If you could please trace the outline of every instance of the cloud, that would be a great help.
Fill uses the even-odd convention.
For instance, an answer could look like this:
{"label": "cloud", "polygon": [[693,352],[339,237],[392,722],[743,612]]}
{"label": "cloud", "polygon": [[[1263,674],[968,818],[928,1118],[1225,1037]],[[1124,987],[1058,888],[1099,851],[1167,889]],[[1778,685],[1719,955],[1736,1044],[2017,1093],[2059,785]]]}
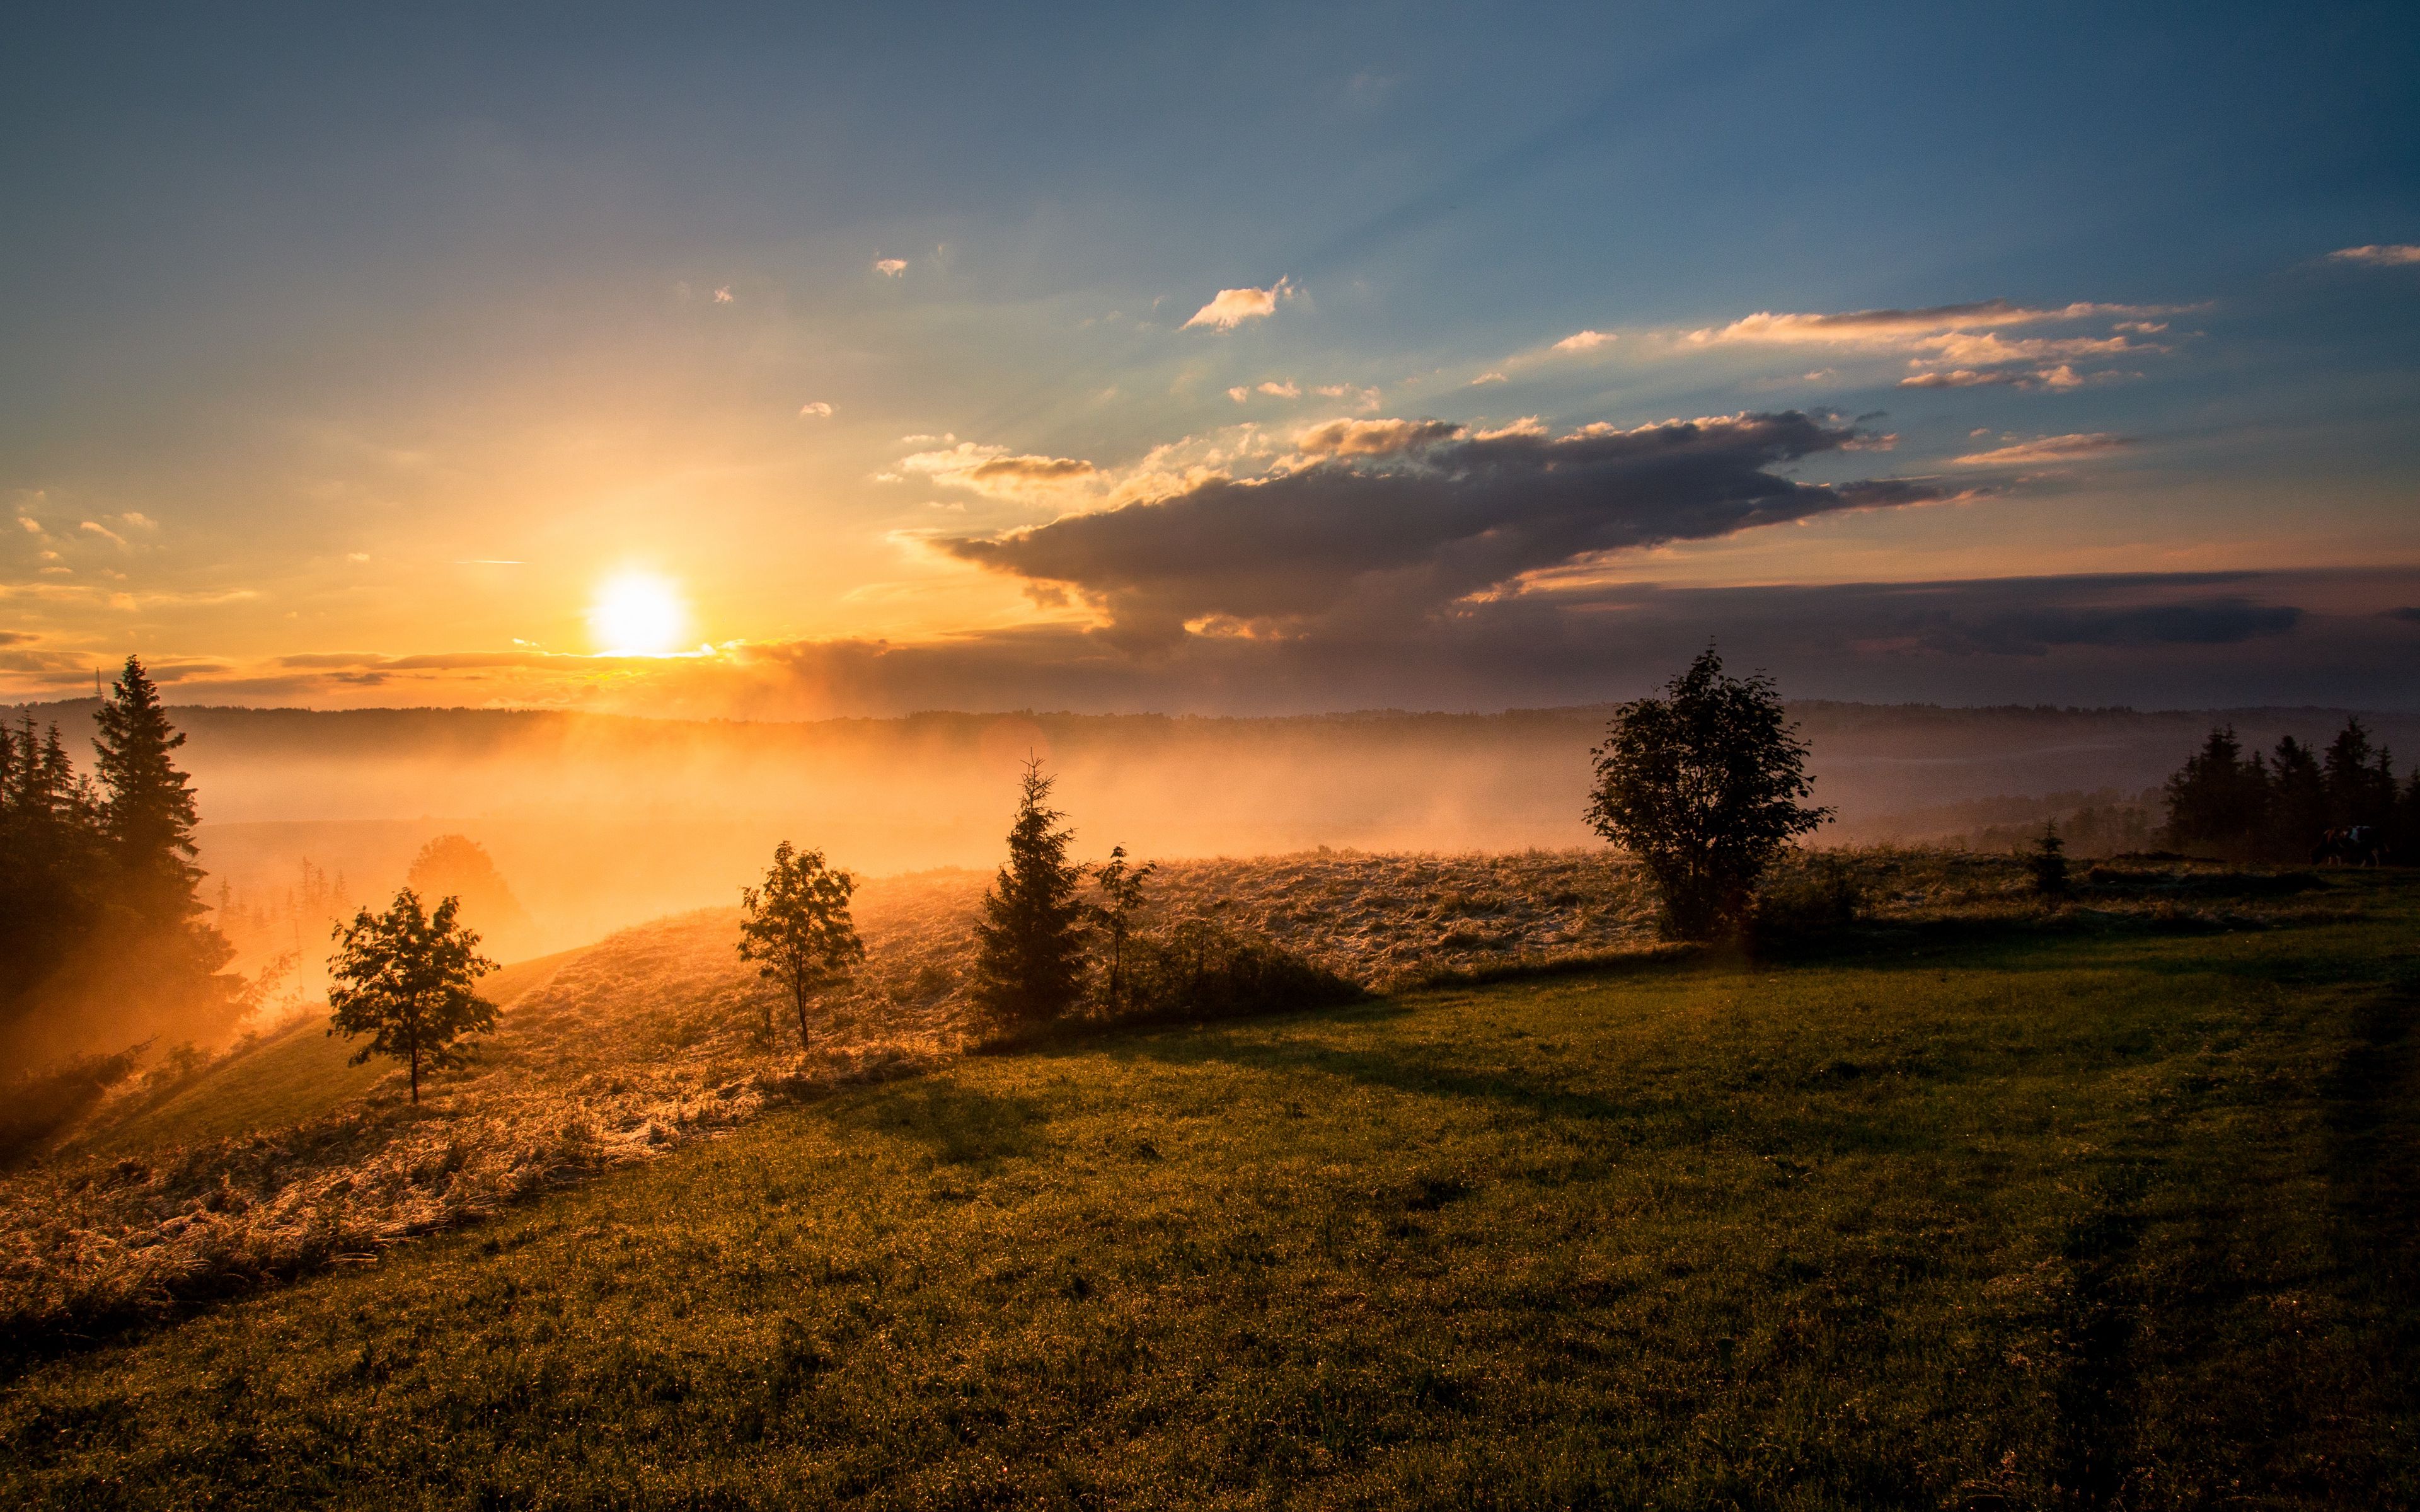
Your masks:
{"label": "cloud", "polygon": [[1249,386],[1240,385],[1228,388],[1226,392],[1231,400],[1238,404],[1246,403],[1249,399],[1251,392]]}
{"label": "cloud", "polygon": [[802,406],[799,412],[799,418],[828,418],[834,413],[833,408],[829,402],[819,401],[812,401]]}
{"label": "cloud", "polygon": [[1472,379],[1469,386],[1479,386],[1507,382],[1508,378],[1505,374],[1499,371],[1491,371]]}
{"label": "cloud", "polygon": [[1339,420],[1308,429],[1296,437],[1295,445],[1304,455],[1311,456],[1381,456],[1408,451],[1460,436],[1466,428],[1455,423],[1435,420],[1417,421],[1390,419],[1367,421]]}
{"label": "cloud", "polygon": [[1756,313],[1724,326],[1689,332],[1685,339],[1696,344],[1747,342],[1769,343],[1892,344],[1912,337],[2033,323],[2107,317],[2135,317],[2170,313],[2166,308],[2079,302],[2057,307],[2026,307],[2003,299],[1914,309],[1877,309],[1835,313]]}
{"label": "cloud", "polygon": [[1381,401],[1381,390],[1375,386],[1358,387],[1349,384],[1320,385],[1314,392],[1319,395],[1330,398],[1352,400],[1356,408],[1367,410],[1377,409]]}
{"label": "cloud", "polygon": [[1095,469],[1092,463],[1079,459],[1036,455],[1008,455],[985,461],[973,468],[968,475],[976,482],[994,482],[1010,478],[1032,481],[1052,481],[1094,474]]}
{"label": "cloud", "polygon": [[2137,444],[2133,439],[2102,433],[2085,433],[2044,437],[1954,458],[1956,464],[1969,466],[2008,466],[2068,462],[2103,455]]}
{"label": "cloud", "polygon": [[2344,248],[2329,254],[2330,260],[2372,266],[2407,266],[2420,264],[2420,244],[2370,244]]}
{"label": "cloud", "polygon": [[1011,455],[1005,448],[962,441],[952,448],[911,455],[899,462],[900,474],[923,474],[938,483],[1001,499],[1026,500],[1063,492],[1069,485],[1090,485],[1098,475],[1093,463],[1080,459],[1032,455]]}
{"label": "cloud", "polygon": [[354,563],[367,563],[370,559],[370,554],[366,552],[356,551],[347,553],[346,560]]}
{"label": "cloud", "polygon": [[1280,301],[1293,297],[1294,290],[1288,279],[1282,277],[1269,288],[1244,288],[1221,289],[1214,300],[1201,308],[1181,329],[1189,329],[1199,326],[1231,330],[1247,320],[1268,317],[1274,314]]}
{"label": "cloud", "polygon": [[1981,370],[1961,368],[1920,372],[1900,379],[1898,387],[1918,389],[1942,389],[1997,386],[2063,390],[2135,376],[2105,371],[2080,377],[2071,364],[2063,363],[2038,369],[2007,368]]}
{"label": "cloud", "polygon": [[18,519],[19,526],[27,532],[39,535],[43,532],[43,529],[39,522],[31,517],[20,516]]}
{"label": "cloud", "polygon": [[896,278],[903,276],[908,267],[907,260],[893,257],[877,259],[872,265],[873,270],[882,277]]}
{"label": "cloud", "polygon": [[1613,334],[1591,330],[1584,330],[1553,344],[1553,350],[1566,352],[1578,352],[1590,350],[1616,341],[1617,337]]}
{"label": "cloud", "polygon": [[121,526],[136,530],[147,532],[157,529],[158,523],[140,511],[127,511],[116,517]]}
{"label": "cloud", "polygon": [[1258,392],[1264,394],[1289,399],[1299,398],[1301,392],[1300,388],[1290,380],[1282,382],[1268,380],[1256,385]]}
{"label": "cloud", "polygon": [[79,523],[79,529],[101,537],[123,548],[129,544],[122,535],[94,521],[86,520]]}
{"label": "cloud", "polygon": [[726,304],[735,302],[734,296],[729,285],[725,285],[717,288],[712,296],[713,301],[719,304]]}
{"label": "cloud", "polygon": [[955,557],[1036,582],[1064,585],[1107,612],[1121,634],[1165,640],[1196,621],[1289,622],[1339,614],[1422,617],[1464,597],[1583,556],[1679,539],[1704,538],[1841,510],[1918,502],[1944,497],[1945,489],[1926,482],[1799,483],[1771,470],[1857,441],[1858,431],[1792,412],[1715,417],[1624,429],[1600,424],[1556,439],[1533,424],[1479,435],[1445,421],[1339,420],[1302,432],[1293,463],[1259,480],[1209,477],[1169,496],[997,536],[939,539],[935,545]]}

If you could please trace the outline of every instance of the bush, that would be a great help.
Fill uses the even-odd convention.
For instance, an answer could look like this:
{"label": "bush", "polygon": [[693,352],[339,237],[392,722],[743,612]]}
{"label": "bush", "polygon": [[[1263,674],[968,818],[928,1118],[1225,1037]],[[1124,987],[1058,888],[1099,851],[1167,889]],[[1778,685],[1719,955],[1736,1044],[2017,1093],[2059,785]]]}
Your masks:
{"label": "bush", "polygon": [[0,1082],[0,1161],[14,1161],[91,1107],[109,1088],[130,1076],[146,1046],[137,1045],[113,1055],[85,1055],[41,1072],[20,1074]]}
{"label": "bush", "polygon": [[1183,920],[1164,930],[1137,936],[1128,942],[1127,981],[1123,1019],[1222,1018],[1355,1001],[1364,995],[1360,986],[1302,957],[1265,941],[1249,938],[1204,920]]}
{"label": "bush", "polygon": [[1756,894],[1747,927],[1752,943],[1766,945],[1814,938],[1854,924],[1867,911],[1866,890],[1849,862],[1837,855],[1813,856],[1807,864],[1769,880]]}

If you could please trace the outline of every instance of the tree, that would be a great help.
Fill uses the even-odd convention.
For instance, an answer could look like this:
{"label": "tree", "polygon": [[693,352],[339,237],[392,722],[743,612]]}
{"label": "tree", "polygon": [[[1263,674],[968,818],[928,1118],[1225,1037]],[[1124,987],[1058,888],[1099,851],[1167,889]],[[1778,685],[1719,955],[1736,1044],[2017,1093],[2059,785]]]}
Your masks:
{"label": "tree", "polygon": [[2328,747],[2323,763],[2323,776],[2331,825],[2342,827],[2361,826],[2383,829],[2391,819],[2396,795],[2390,753],[2381,748],[2373,757],[2367,731],[2358,717],[2351,717]]}
{"label": "tree", "polygon": [[1729,678],[1711,646],[1657,696],[1637,700],[1617,709],[1605,744],[1594,750],[1596,781],[1587,817],[1601,835],[1638,856],[1661,896],[1668,932],[1683,938],[1711,938],[1745,918],[1758,880],[1783,845],[1821,825],[1832,810],[1800,804],[1812,792],[1803,765],[1807,748],[1796,737],[1769,677]]}
{"label": "tree", "polygon": [[1057,1017],[1078,998],[1083,972],[1082,928],[1086,911],[1076,891],[1084,869],[1065,859],[1074,832],[1054,827],[1064,815],[1047,805],[1056,779],[1043,776],[1039,758],[1029,761],[1021,780],[1017,812],[1007,841],[1010,855],[984,901],[984,917],[977,924],[978,956],[973,972],[972,995],[983,1006],[1012,1022],[1035,1023]]}
{"label": "tree", "polygon": [[[407,871],[407,884],[425,896],[453,895],[460,899],[464,918],[475,922],[485,937],[509,950],[516,940],[525,941],[532,920],[483,846],[464,835],[449,834],[434,838],[425,844]],[[340,875],[334,890],[341,897],[343,886]]]}
{"label": "tree", "polygon": [[2271,756],[2266,810],[2266,851],[2272,859],[2298,861],[2309,856],[2330,825],[2328,795],[2321,767],[2310,748],[2288,735],[2282,737]]}
{"label": "tree", "polygon": [[133,886],[139,907],[181,918],[202,911],[192,890],[202,872],[191,863],[197,850],[192,834],[197,822],[196,801],[186,775],[174,765],[171,755],[187,738],[173,728],[139,659],[130,655],[121,676],[96,715],[97,770],[104,792],[103,825],[122,876]]}
{"label": "tree", "polygon": [[1104,985],[1104,1004],[1113,1015],[1122,1006],[1125,982],[1125,953],[1134,916],[1143,904],[1145,883],[1156,872],[1156,862],[1131,868],[1123,845],[1113,846],[1109,859],[1094,871],[1094,878],[1101,901],[1090,906],[1090,914],[1108,940],[1108,966]]}
{"label": "tree", "polygon": [[81,946],[90,942],[101,924],[110,864],[98,801],[87,780],[75,775],[54,725],[39,734],[28,713],[16,733],[0,728],[0,959],[9,965],[0,976],[0,1023],[13,1019]]}
{"label": "tree", "polygon": [[331,1035],[371,1035],[371,1043],[349,1057],[349,1064],[360,1065],[376,1054],[404,1061],[410,1068],[411,1102],[417,1103],[422,1070],[442,1070],[464,1063],[463,1035],[493,1030],[496,1007],[473,992],[474,981],[496,965],[476,953],[477,933],[457,922],[458,899],[443,898],[433,913],[425,913],[419,896],[408,887],[398,891],[391,907],[381,916],[361,908],[350,924],[338,924],[333,933],[339,949],[329,964]]}
{"label": "tree", "polygon": [[2045,898],[2065,898],[2070,890],[2068,860],[2064,855],[2065,842],[2057,833],[2055,822],[2046,820],[2042,830],[2025,859],[2035,893]]}
{"label": "tree", "polygon": [[2270,781],[2264,764],[2257,754],[2245,761],[2232,726],[2212,728],[2203,746],[2164,785],[2167,842],[2179,848],[2241,853],[2266,826]]}
{"label": "tree", "polygon": [[[786,840],[779,844],[761,886],[742,888],[741,959],[760,963],[759,976],[788,993],[798,1015],[802,1053],[809,1047],[808,1003],[818,992],[846,980],[866,953],[853,927],[849,903],[856,884],[852,874],[828,868],[821,851],[796,852]],[[769,1005],[764,1028],[768,1042],[772,1036]]]}

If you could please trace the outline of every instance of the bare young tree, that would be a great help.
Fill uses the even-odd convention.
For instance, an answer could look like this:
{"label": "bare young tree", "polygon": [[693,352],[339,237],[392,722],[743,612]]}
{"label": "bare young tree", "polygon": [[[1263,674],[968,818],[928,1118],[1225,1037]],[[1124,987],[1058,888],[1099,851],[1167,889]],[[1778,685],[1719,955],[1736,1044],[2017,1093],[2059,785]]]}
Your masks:
{"label": "bare young tree", "polygon": [[[742,888],[741,959],[759,963],[759,977],[777,985],[789,995],[798,1017],[802,1053],[810,1044],[808,1004],[818,993],[848,980],[866,953],[853,925],[849,903],[857,883],[850,873],[828,868],[821,851],[797,852],[785,840],[777,846],[773,863],[760,886]],[[768,1041],[772,1032],[768,1007],[765,1029]]]}
{"label": "bare young tree", "polygon": [[1104,984],[1104,1005],[1113,1016],[1123,1007],[1125,984],[1125,954],[1135,915],[1144,903],[1145,884],[1156,871],[1156,863],[1130,866],[1124,845],[1113,846],[1109,859],[1094,870],[1094,877],[1101,901],[1090,905],[1090,915],[1104,935],[1109,949]]}
{"label": "bare young tree", "polygon": [[330,963],[331,1035],[371,1035],[371,1042],[349,1059],[355,1066],[379,1054],[406,1062],[410,1071],[412,1103],[417,1103],[422,1071],[444,1069],[463,1063],[462,1036],[493,1029],[496,1006],[474,994],[473,983],[496,965],[476,953],[479,935],[457,922],[458,899],[446,896],[432,913],[425,913],[418,894],[406,887],[384,914],[374,915],[365,908],[333,932],[339,948]]}

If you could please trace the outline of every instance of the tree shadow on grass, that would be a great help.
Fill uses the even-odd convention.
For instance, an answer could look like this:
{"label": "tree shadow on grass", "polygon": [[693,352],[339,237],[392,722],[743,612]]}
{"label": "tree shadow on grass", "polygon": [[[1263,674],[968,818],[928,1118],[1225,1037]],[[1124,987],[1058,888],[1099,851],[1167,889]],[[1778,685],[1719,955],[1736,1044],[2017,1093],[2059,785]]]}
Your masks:
{"label": "tree shadow on grass", "polygon": [[823,1105],[824,1117],[845,1130],[901,1139],[925,1148],[939,1164],[991,1168],[1004,1160],[1041,1153],[1048,1145],[1048,1115],[1044,1103],[1035,1098],[974,1089],[943,1075],[892,1085],[865,1097],[836,1100]]}

